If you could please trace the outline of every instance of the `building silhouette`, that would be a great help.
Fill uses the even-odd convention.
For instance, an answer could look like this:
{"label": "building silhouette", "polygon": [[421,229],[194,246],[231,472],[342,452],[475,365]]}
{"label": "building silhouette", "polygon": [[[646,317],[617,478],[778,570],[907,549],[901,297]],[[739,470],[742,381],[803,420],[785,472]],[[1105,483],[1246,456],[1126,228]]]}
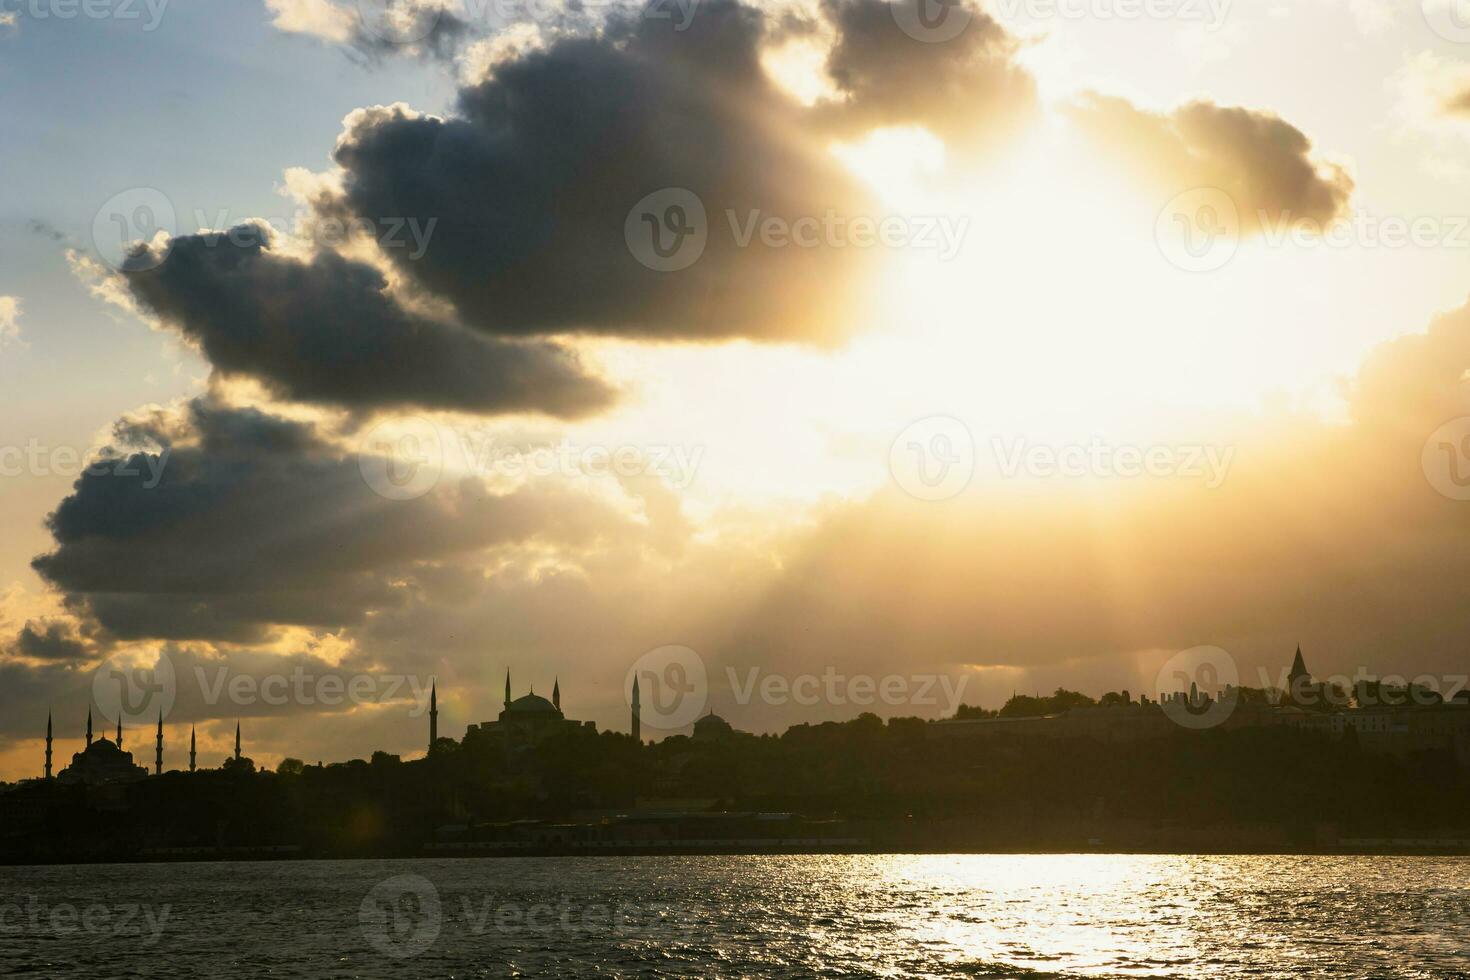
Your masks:
{"label": "building silhouette", "polygon": [[[86,743],[83,751],[73,754],[70,764],[57,775],[57,781],[66,785],[84,785],[93,786],[133,781],[147,777],[147,770],[135,763],[132,754],[121,748],[121,722],[118,726],[117,742],[104,737],[94,739],[92,733],[92,715],[89,707],[87,722]],[[46,773],[49,780],[51,767],[51,723],[48,715]]]}
{"label": "building silhouette", "polygon": [[468,725],[465,737],[467,743],[487,739],[502,741],[507,749],[535,745],[555,735],[571,733],[596,734],[596,722],[568,720],[561,710],[559,680],[554,683],[552,701],[534,694],[534,689],[519,698],[512,698],[510,673],[507,669],[503,707],[496,720]]}

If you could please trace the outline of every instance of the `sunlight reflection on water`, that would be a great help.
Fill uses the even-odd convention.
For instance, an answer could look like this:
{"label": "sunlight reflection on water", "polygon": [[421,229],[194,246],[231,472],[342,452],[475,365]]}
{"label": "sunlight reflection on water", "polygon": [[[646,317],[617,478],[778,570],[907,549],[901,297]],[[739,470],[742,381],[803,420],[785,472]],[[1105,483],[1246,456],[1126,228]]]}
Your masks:
{"label": "sunlight reflection on water", "polygon": [[495,977],[511,974],[557,976],[1209,977],[1465,977],[1470,963],[1470,859],[1231,856],[1211,857],[1080,855],[900,855],[610,858],[253,863],[0,869],[0,973],[75,976]]}

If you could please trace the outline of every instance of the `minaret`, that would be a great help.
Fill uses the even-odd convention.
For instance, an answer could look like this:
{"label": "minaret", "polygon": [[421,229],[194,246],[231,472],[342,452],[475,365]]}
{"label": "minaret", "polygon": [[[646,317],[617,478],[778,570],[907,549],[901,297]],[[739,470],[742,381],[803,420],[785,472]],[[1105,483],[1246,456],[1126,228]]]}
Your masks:
{"label": "minaret", "polygon": [[429,716],[429,752],[432,753],[438,738],[437,733],[437,709],[436,682],[431,681],[431,692]]}
{"label": "minaret", "polygon": [[52,716],[48,710],[48,719],[46,733],[45,760],[44,778],[49,781],[52,777]]}
{"label": "minaret", "polygon": [[163,721],[162,710],[160,709],[157,725],[156,738],[155,769],[155,775],[161,775],[161,771],[163,756]]}
{"label": "minaret", "polygon": [[640,703],[638,679],[635,672],[632,690],[631,705],[631,733],[635,741],[641,741]]}
{"label": "minaret", "polygon": [[1310,674],[1305,666],[1300,646],[1298,644],[1296,651],[1292,667],[1288,676],[1288,684],[1294,683],[1299,677],[1304,678],[1310,678]]}
{"label": "minaret", "polygon": [[553,706],[559,711],[560,707],[559,678],[557,678],[554,682],[552,697]]}
{"label": "minaret", "polygon": [[92,713],[89,706],[87,721],[86,736],[86,746],[90,747],[93,739],[92,718]]}
{"label": "minaret", "polygon": [[507,668],[506,676],[504,698],[504,707],[509,708],[511,701],[511,687],[510,672]]}
{"label": "minaret", "polygon": [[241,757],[241,745],[240,724],[237,719],[237,727],[235,737],[234,759],[238,761]]}
{"label": "minaret", "polygon": [[196,745],[195,728],[191,724],[191,734],[189,760],[189,771],[192,772],[196,771]]}
{"label": "minaret", "polygon": [[123,728],[120,716],[117,723],[116,744],[119,749],[121,749],[123,744]]}

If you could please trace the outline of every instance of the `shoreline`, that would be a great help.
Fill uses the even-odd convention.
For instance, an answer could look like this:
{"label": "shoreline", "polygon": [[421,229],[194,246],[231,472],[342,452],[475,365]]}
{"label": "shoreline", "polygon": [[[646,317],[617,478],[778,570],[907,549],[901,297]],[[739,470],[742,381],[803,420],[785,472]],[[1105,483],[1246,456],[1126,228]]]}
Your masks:
{"label": "shoreline", "polygon": [[375,861],[404,861],[531,858],[814,856],[842,855],[863,856],[1161,856],[1184,857],[1272,856],[1281,857],[1379,857],[1470,858],[1470,846],[1452,848],[1415,846],[1266,848],[1233,848],[1189,850],[1044,847],[991,848],[980,850],[889,848],[862,846],[823,848],[809,847],[690,847],[633,845],[592,849],[563,847],[505,848],[488,847],[430,851],[414,854],[327,855],[306,853],[286,845],[276,848],[181,848],[179,852],[82,859],[72,855],[52,861],[0,859],[0,866],[15,868],[106,865]]}

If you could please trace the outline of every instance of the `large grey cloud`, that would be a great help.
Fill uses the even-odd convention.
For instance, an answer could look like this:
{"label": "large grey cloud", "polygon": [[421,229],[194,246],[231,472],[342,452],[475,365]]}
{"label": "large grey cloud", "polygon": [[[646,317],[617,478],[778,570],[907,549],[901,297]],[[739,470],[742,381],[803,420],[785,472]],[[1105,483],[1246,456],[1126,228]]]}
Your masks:
{"label": "large grey cloud", "polygon": [[406,310],[388,291],[381,271],[325,250],[303,260],[274,252],[268,227],[244,224],[227,232],[181,236],[171,240],[164,257],[147,250],[134,255],[122,272],[135,298],[199,347],[220,372],[257,378],[283,398],[367,408],[412,406],[485,412],[537,411],[560,416],[582,416],[608,405],[612,396],[607,384],[585,372],[574,354],[550,342],[501,340]]}
{"label": "large grey cloud", "polygon": [[407,599],[414,566],[512,543],[541,542],[576,549],[620,523],[605,505],[555,487],[531,486],[501,494],[487,492],[480,480],[444,480],[430,492],[413,500],[385,500],[365,480],[360,458],[326,442],[312,425],[198,399],[181,415],[159,409],[119,424],[114,452],[132,465],[89,469],[47,520],[57,547],[32,562],[37,572],[65,593],[72,608],[120,638],[162,637],[255,640],[281,623],[335,628]]}
{"label": "large grey cloud", "polygon": [[[729,0],[702,3],[691,21],[614,16],[597,36],[568,38],[496,66],[484,82],[461,91],[456,115],[440,119],[382,106],[353,116],[334,153],[343,171],[343,194],[332,206],[371,220],[400,215],[440,219],[425,255],[415,263],[394,255],[405,274],[455,303],[466,319],[497,333],[523,335],[565,331],[673,339],[753,338],[829,341],[848,333],[864,303],[865,273],[874,267],[876,250],[851,247],[772,247],[756,236],[743,248],[734,229],[751,218],[880,215],[875,202],[826,150],[824,138],[807,124],[807,111],[772,84],[759,60],[769,28],[765,14]],[[668,188],[687,189],[701,200],[708,239],[700,258],[673,273],[646,268],[629,249],[624,233],[630,212],[646,195]]]}
{"label": "large grey cloud", "polygon": [[[827,67],[842,97],[808,109],[772,84],[761,64],[762,51],[785,25],[761,10],[728,0],[708,0],[686,19],[615,15],[595,36],[569,37],[495,66],[484,82],[461,91],[457,114],[441,119],[381,106],[353,116],[334,156],[344,172],[343,195],[319,206],[372,220],[402,215],[438,218],[437,233],[419,262],[394,255],[405,273],[454,302],[467,319],[498,334],[527,335],[563,331],[670,339],[836,340],[855,330],[868,303],[879,250],[819,241],[809,248],[740,239],[749,221],[875,218],[887,212],[828,152],[828,140],[888,125],[924,124],[962,149],[982,143],[1035,102],[1032,81],[1013,61],[1018,44],[994,21],[973,7],[961,36],[944,43],[924,43],[901,30],[894,5],[872,0],[837,0],[824,9],[838,37]],[[647,268],[629,249],[625,235],[630,211],[652,192],[680,188],[695,194],[705,213],[693,221],[709,235],[699,259],[675,272]]]}

